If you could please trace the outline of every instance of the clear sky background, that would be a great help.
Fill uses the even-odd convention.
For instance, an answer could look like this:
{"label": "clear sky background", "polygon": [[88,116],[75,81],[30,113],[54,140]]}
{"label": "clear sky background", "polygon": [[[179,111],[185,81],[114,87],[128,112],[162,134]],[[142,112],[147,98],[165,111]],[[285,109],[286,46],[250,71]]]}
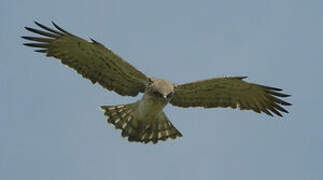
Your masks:
{"label": "clear sky background", "polygon": [[[176,1],[172,0],[155,1],[147,0],[54,0],[1,0],[0,5],[0,92],[0,180],[37,180],[106,179],[110,180],[143,179],[163,180],[168,179],[185,180],[189,179],[250,180],[318,180],[323,179],[323,94],[323,2],[319,0],[243,0],[213,0],[205,1],[183,0]],[[252,112],[227,109],[179,108],[168,105],[165,110],[170,120],[184,136],[180,139],[153,144],[130,143],[121,137],[119,131],[106,124],[106,119],[98,107],[102,105],[112,105],[134,102],[139,98],[122,97],[91,83],[53,58],[48,58],[22,45],[24,41],[19,36],[32,35],[22,27],[27,26],[34,27],[34,19],[48,26],[52,20],[65,29],[86,39],[90,37],[104,44],[136,67],[150,76],[163,78],[179,83],[225,75],[238,75],[249,76],[248,81],[283,88],[285,92],[293,96],[286,99],[294,105],[287,108],[290,112],[282,118],[263,115]]]}

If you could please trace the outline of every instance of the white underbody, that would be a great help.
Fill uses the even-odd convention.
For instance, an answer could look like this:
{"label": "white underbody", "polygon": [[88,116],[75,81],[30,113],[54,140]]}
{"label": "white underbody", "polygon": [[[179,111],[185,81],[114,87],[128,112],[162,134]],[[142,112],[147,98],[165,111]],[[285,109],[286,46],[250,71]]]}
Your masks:
{"label": "white underbody", "polygon": [[145,93],[142,98],[142,99],[137,102],[138,104],[138,106],[136,110],[136,118],[137,118],[143,121],[148,121],[154,119],[155,119],[156,115],[158,115],[168,103],[166,100],[161,99],[157,97],[152,96],[146,93]]}

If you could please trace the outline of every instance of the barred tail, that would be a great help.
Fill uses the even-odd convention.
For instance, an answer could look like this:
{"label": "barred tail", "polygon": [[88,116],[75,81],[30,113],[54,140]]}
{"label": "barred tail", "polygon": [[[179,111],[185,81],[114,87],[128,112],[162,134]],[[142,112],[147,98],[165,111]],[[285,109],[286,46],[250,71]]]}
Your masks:
{"label": "barred tail", "polygon": [[136,118],[137,103],[130,104],[114,106],[100,106],[105,112],[105,116],[107,116],[107,122],[113,124],[116,129],[122,129],[122,137],[128,137],[128,141],[132,142],[133,141],[147,143],[151,141],[155,144],[160,140],[164,141],[169,138],[175,139],[175,138],[183,136],[171,123],[168,119],[164,112],[161,112],[152,119],[140,119]]}
{"label": "barred tail", "polygon": [[168,139],[168,138],[175,139],[178,137],[182,137],[182,135],[172,124],[167,117],[163,111],[162,111],[153,119],[146,129],[142,132],[141,137],[141,142],[143,142],[147,143],[151,140],[154,144],[158,142],[158,140],[162,140],[164,141]]}

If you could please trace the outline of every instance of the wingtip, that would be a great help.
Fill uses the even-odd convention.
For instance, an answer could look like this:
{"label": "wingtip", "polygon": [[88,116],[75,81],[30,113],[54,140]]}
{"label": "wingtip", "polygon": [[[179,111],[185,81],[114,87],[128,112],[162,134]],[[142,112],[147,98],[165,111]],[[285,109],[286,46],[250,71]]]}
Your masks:
{"label": "wingtip", "polygon": [[40,27],[44,27],[45,26],[40,23],[36,21],[34,21],[35,24]]}
{"label": "wingtip", "polygon": [[68,35],[73,36],[75,37],[76,36],[72,34],[65,30],[59,26],[53,21],[51,21],[51,22],[55,28],[64,33]]}
{"label": "wingtip", "polygon": [[281,95],[281,97],[290,97],[292,95],[280,93]]}
{"label": "wingtip", "polygon": [[46,49],[36,49],[38,50],[34,50],[34,52],[43,53],[47,53],[49,51]]}
{"label": "wingtip", "polygon": [[21,36],[21,38],[26,40],[30,40],[34,37],[26,36]]}
{"label": "wingtip", "polygon": [[283,116],[278,110],[274,109],[271,111],[280,117],[284,117]]}
{"label": "wingtip", "polygon": [[291,106],[293,104],[286,102],[283,104],[286,106]]}
{"label": "wingtip", "polygon": [[25,26],[24,28],[29,31],[31,31],[32,28]]}
{"label": "wingtip", "polygon": [[[290,112],[286,110],[287,111],[282,111],[287,114]],[[282,115],[278,116],[283,118],[285,116]]]}
{"label": "wingtip", "polygon": [[50,22],[55,26],[57,26],[55,22],[53,21]]}
{"label": "wingtip", "polygon": [[60,27],[53,21],[51,21],[52,25],[59,30],[63,31],[64,33],[64,30]]}
{"label": "wingtip", "polygon": [[277,91],[282,91],[282,89],[281,88],[271,87],[272,86],[258,85],[261,87],[265,89]]}

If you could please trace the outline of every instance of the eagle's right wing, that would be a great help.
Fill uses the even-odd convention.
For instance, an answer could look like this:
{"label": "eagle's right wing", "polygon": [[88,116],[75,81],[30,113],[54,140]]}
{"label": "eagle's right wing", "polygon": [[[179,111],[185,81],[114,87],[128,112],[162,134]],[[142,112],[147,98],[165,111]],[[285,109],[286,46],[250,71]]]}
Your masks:
{"label": "eagle's right wing", "polygon": [[94,40],[89,42],[66,31],[61,28],[54,23],[53,24],[58,30],[54,30],[36,22],[34,23],[44,30],[39,30],[27,27],[25,28],[29,31],[43,36],[45,37],[37,37],[23,36],[22,38],[35,42],[29,43],[24,43],[24,45],[39,48],[36,52],[44,53],[48,56],[60,59],[62,63],[72,68],[84,77],[91,80],[93,84],[97,82],[106,89],[114,91],[121,95],[135,96],[140,92],[144,92],[146,84],[149,82],[148,77],[114,53],[110,49],[106,48],[101,44]]}
{"label": "eagle's right wing", "polygon": [[282,117],[281,112],[289,113],[281,105],[287,106],[291,104],[282,100],[277,97],[288,97],[289,95],[278,92],[282,90],[280,89],[246,82],[242,80],[247,77],[224,77],[222,78],[216,78],[189,83],[176,86],[174,95],[170,103],[176,106],[185,107],[202,107],[209,108],[224,107],[239,108],[242,110],[252,110],[259,113],[263,112],[271,116],[272,116],[272,113]]}

